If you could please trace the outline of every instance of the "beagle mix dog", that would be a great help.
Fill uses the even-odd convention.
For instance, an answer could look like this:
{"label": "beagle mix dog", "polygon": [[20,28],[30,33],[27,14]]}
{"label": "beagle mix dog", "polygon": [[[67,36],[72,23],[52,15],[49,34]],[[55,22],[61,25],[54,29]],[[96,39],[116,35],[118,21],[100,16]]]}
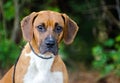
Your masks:
{"label": "beagle mix dog", "polygon": [[63,62],[58,53],[58,50],[60,42],[63,40],[65,44],[71,44],[73,41],[75,37],[78,30],[78,27],[76,23],[65,14],[60,13],[51,11],[47,10],[49,11],[46,11],[34,12],[24,18],[23,19],[21,22],[21,26],[22,32],[24,39],[28,42],[25,46],[20,55],[17,62],[6,74],[0,82],[1,83],[68,83],[68,75],[65,64]]}

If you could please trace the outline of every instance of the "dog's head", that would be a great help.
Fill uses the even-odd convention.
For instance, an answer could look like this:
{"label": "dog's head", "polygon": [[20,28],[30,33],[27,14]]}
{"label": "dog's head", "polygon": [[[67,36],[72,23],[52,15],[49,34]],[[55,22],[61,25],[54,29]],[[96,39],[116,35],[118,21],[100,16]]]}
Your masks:
{"label": "dog's head", "polygon": [[78,27],[76,23],[72,20],[65,14],[55,12],[51,11],[42,11],[40,12],[34,12],[27,16],[21,21],[21,25],[23,36],[25,40],[31,43],[37,53],[45,54],[46,53],[51,53],[55,55],[57,55],[58,51],[58,45],[63,38],[65,43],[65,44],[69,44],[73,42],[75,36],[78,30]]}

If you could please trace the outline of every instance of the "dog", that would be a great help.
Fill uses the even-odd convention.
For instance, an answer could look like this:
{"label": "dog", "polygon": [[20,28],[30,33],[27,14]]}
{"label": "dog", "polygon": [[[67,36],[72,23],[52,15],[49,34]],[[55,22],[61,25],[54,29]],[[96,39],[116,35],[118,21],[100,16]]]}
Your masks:
{"label": "dog", "polygon": [[52,11],[48,10],[44,10],[46,11],[34,12],[24,18],[23,19],[21,22],[21,26],[23,37],[27,42],[18,59],[16,64],[9,70],[1,80],[0,83],[68,83],[69,81],[68,77],[68,73],[66,67],[64,63],[58,54],[59,46],[59,45],[63,38],[63,40],[65,44],[71,44],[73,41],[77,33],[78,29],[78,25],[70,18],[65,14]]}

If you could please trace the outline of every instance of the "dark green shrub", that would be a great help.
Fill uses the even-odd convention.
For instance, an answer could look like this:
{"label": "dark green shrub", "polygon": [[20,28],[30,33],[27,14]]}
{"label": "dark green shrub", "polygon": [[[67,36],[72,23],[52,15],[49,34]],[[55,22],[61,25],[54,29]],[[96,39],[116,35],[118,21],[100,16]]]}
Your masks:
{"label": "dark green shrub", "polygon": [[92,50],[92,51],[94,58],[93,64],[94,68],[99,70],[103,76],[105,76],[109,74],[111,73],[109,72],[112,72],[118,75],[120,75],[120,71],[119,73],[120,67],[120,35],[119,35],[114,39],[109,39],[107,40],[103,43],[99,45],[94,46]]}

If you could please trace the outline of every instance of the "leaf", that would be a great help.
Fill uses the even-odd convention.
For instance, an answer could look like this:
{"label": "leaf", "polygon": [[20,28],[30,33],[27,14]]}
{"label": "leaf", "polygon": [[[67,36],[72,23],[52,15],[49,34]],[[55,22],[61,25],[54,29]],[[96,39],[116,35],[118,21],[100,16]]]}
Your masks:
{"label": "leaf", "polygon": [[49,7],[46,9],[58,12],[60,12],[60,9],[57,7]]}
{"label": "leaf", "polygon": [[14,17],[14,13],[15,11],[14,6],[12,2],[13,1],[9,1],[5,3],[7,4],[4,5],[4,10],[5,18],[6,20],[10,20]]}
{"label": "leaf", "polygon": [[108,74],[114,69],[114,65],[112,64],[108,64],[110,65],[106,65],[102,71],[102,73],[104,76]]}
{"label": "leaf", "polygon": [[92,52],[94,56],[100,55],[103,51],[103,48],[102,47],[98,45],[98,46],[93,47]]}
{"label": "leaf", "polygon": [[114,39],[118,42],[120,42],[120,35],[119,35]]}
{"label": "leaf", "polygon": [[104,44],[105,46],[112,47],[114,44],[114,39],[108,39]]}

